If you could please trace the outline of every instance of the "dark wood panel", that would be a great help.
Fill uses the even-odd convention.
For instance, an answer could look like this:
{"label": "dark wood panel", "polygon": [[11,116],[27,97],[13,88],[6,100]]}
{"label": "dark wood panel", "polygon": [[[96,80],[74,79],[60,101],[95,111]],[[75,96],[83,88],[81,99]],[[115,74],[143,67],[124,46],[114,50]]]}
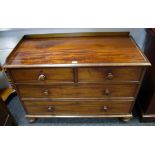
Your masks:
{"label": "dark wood panel", "polygon": [[137,104],[139,104],[140,112],[141,110],[142,119],[144,118],[146,120],[150,121],[152,116],[152,120],[154,120],[155,112],[155,29],[151,28],[153,29],[148,29],[147,28],[146,33],[147,31],[146,36],[144,44],[144,52],[148,59],[151,63],[151,67],[147,68],[146,73],[144,77],[144,79],[141,87],[138,96]]}
{"label": "dark wood panel", "polygon": [[50,69],[42,68],[36,68],[32,69],[11,69],[10,71],[13,77],[14,81],[15,82],[20,83],[24,82],[31,83],[35,83],[46,84],[56,82],[72,82],[74,81],[74,77],[73,70],[72,68],[48,68]]}
{"label": "dark wood panel", "polygon": [[31,38],[27,38],[23,39],[15,50],[9,58],[7,64],[8,65],[39,65],[43,65],[66,64],[74,64],[76,67],[76,64],[89,64],[97,63],[101,64],[110,63],[145,63],[149,65],[148,62],[141,53],[141,52],[135,45],[129,36],[108,36],[84,37],[71,37],[67,38],[63,37],[57,38],[51,37]]}
{"label": "dark wood panel", "polygon": [[23,85],[18,86],[19,91],[22,98],[102,98],[121,97],[134,97],[136,91],[137,85],[133,84],[118,85],[114,84],[116,85],[78,85],[60,86],[31,86]]}
{"label": "dark wood panel", "polygon": [[81,102],[70,102],[66,101],[60,102],[39,102],[35,101],[29,102],[31,101],[25,101],[24,104],[27,110],[28,114],[32,114],[50,115],[82,115],[91,115],[114,114],[128,114],[130,113],[130,109],[132,102],[130,101],[105,101],[99,102],[101,101],[85,102],[87,101]]}
{"label": "dark wood panel", "polygon": [[128,81],[139,81],[142,73],[143,68],[139,67],[97,67],[89,67],[85,68],[85,67],[83,68],[78,68],[78,78],[79,82],[116,82],[123,81],[121,82]]}

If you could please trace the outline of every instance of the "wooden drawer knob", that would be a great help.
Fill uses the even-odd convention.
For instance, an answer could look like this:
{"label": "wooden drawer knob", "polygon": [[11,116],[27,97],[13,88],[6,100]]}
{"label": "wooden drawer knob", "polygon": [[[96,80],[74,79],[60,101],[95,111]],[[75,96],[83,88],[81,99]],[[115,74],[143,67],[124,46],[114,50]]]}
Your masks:
{"label": "wooden drawer knob", "polygon": [[49,106],[48,109],[48,111],[52,112],[53,110],[54,112],[54,108],[51,106]]}
{"label": "wooden drawer knob", "polygon": [[103,106],[103,108],[102,108],[105,113],[108,109],[108,107],[107,106]]}
{"label": "wooden drawer knob", "polygon": [[104,92],[104,94],[108,96],[109,94],[110,96],[110,92],[109,89],[105,89]]}
{"label": "wooden drawer knob", "polygon": [[107,79],[110,80],[114,79],[113,78],[113,74],[109,72],[107,75]]}
{"label": "wooden drawer knob", "polygon": [[39,81],[44,81],[46,77],[44,74],[40,74],[38,78]]}
{"label": "wooden drawer knob", "polygon": [[44,92],[44,95],[48,96],[46,95],[49,95],[49,91],[48,90],[44,90],[43,94]]}

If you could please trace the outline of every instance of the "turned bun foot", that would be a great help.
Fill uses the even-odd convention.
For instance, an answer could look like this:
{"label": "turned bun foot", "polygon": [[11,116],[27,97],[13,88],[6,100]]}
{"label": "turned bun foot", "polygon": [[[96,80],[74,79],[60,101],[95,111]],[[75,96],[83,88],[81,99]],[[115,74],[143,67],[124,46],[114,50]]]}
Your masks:
{"label": "turned bun foot", "polygon": [[131,120],[131,117],[124,117],[120,118],[122,120],[120,121],[127,122]]}
{"label": "turned bun foot", "polygon": [[36,118],[28,118],[29,122],[30,123],[34,123],[36,120]]}

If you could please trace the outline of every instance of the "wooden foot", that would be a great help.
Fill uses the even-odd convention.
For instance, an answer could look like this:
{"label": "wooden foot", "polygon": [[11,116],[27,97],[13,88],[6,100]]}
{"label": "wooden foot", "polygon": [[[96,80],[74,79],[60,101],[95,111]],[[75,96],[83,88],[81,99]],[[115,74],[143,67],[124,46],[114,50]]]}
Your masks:
{"label": "wooden foot", "polygon": [[132,118],[130,117],[123,117],[122,116],[121,121],[126,122],[127,122]]}
{"label": "wooden foot", "polygon": [[30,123],[34,123],[36,120],[36,118],[28,118],[29,122]]}

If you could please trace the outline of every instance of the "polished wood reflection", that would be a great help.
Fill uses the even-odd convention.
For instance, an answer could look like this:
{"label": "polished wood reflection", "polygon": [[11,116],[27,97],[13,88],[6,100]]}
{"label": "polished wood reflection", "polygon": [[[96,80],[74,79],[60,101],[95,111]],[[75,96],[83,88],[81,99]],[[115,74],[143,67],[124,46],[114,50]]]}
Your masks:
{"label": "polished wood reflection", "polygon": [[144,56],[140,52],[133,42],[130,37],[126,36],[102,37],[74,37],[64,38],[66,37],[54,38],[52,37],[36,39],[37,38],[24,38],[12,54],[9,59],[7,64],[12,65],[43,65],[48,64],[52,65],[57,64],[74,64],[75,61],[77,65],[78,64],[82,64],[105,63],[145,63],[147,62]]}

